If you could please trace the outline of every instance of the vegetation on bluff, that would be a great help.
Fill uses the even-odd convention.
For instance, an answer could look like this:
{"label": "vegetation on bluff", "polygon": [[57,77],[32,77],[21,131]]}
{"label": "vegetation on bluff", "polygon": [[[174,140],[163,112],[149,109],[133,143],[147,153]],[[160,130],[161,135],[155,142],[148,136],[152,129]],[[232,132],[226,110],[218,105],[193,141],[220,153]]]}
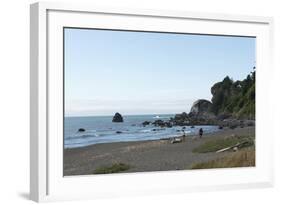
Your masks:
{"label": "vegetation on bluff", "polygon": [[[255,66],[252,72],[243,80],[239,80],[235,81],[227,76],[220,82],[215,83],[211,88],[211,92],[212,96],[211,102],[204,99],[200,99],[194,102],[189,113],[184,112],[180,114],[177,114],[168,121],[166,122],[162,120],[157,120],[151,124],[162,127],[183,126],[206,125],[218,125],[222,128],[223,127],[229,127],[233,129],[237,127],[254,126],[255,114]],[[151,122],[144,122],[143,125],[145,126]]]}
{"label": "vegetation on bluff", "polygon": [[213,94],[212,101],[212,111],[217,115],[229,115],[241,119],[245,118],[250,119],[255,119],[255,66],[254,69],[243,81],[234,81],[230,78],[228,76],[223,79],[223,81],[217,83],[212,86],[211,90],[212,96]]}

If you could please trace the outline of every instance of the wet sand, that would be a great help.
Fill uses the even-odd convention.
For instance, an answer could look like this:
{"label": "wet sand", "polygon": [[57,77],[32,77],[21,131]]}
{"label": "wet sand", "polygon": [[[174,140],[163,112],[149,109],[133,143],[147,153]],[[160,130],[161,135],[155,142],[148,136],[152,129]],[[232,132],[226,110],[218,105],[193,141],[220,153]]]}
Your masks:
{"label": "wet sand", "polygon": [[193,164],[207,161],[226,156],[229,152],[219,153],[193,153],[192,150],[207,140],[227,137],[233,135],[255,135],[255,127],[244,127],[246,128],[226,129],[215,133],[203,135],[202,140],[197,136],[188,136],[184,138],[183,142],[179,143],[171,144],[169,140],[137,141],[139,142],[123,142],[100,144],[91,145],[86,147],[66,149],[64,151],[64,176],[77,175],[87,175],[92,174],[98,168],[102,166],[110,166],[115,163],[124,163],[130,165],[131,168],[124,172],[136,172],[159,171],[178,170],[189,169]]}

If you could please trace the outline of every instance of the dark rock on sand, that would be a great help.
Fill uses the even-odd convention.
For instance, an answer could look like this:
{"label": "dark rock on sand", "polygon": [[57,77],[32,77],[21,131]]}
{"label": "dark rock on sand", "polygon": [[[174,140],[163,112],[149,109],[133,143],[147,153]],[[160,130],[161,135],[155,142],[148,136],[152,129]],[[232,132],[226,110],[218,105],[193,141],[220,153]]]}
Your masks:
{"label": "dark rock on sand", "polygon": [[78,132],[84,132],[87,131],[83,128],[80,128],[79,127]]}
{"label": "dark rock on sand", "polygon": [[115,112],[114,118],[113,116],[112,122],[123,122],[123,118],[121,114],[117,112],[116,114]]}

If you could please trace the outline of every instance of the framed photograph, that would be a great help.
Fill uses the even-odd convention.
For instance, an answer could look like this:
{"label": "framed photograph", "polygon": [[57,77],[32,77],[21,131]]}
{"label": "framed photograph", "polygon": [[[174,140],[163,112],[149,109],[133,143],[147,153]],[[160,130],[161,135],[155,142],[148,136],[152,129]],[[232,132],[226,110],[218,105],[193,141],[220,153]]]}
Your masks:
{"label": "framed photograph", "polygon": [[269,91],[271,87],[270,80],[272,65],[272,18],[178,11],[166,11],[111,8],[98,8],[92,5],[49,3],[37,3],[31,5],[31,127],[30,154],[31,166],[30,198],[35,201],[70,200],[75,199],[138,195],[241,188],[268,187],[273,185],[273,133],[270,121],[272,117],[268,110],[272,97]]}

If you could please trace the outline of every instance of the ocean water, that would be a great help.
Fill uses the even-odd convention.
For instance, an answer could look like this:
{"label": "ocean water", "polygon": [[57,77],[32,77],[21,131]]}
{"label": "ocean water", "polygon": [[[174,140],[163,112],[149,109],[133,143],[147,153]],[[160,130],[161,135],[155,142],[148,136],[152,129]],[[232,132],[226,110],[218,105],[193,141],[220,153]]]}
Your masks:
{"label": "ocean water", "polygon": [[[64,147],[67,148],[81,147],[94,144],[104,143],[119,142],[134,141],[153,140],[172,137],[179,136],[183,135],[183,127],[179,126],[174,126],[171,128],[162,128],[150,125],[144,127],[141,122],[148,121],[152,122],[158,119],[164,120],[168,120],[175,115],[131,115],[129,116],[123,116],[124,122],[122,123],[112,123],[112,116],[105,116],[83,117],[65,117],[64,124]],[[203,127],[204,133],[209,133],[218,131],[218,126],[196,126],[192,128],[188,126],[184,126],[187,128],[184,131],[186,135],[190,135],[197,134],[199,129]],[[87,131],[83,132],[78,132],[78,128],[83,128]],[[117,131],[122,133],[116,133]]]}

